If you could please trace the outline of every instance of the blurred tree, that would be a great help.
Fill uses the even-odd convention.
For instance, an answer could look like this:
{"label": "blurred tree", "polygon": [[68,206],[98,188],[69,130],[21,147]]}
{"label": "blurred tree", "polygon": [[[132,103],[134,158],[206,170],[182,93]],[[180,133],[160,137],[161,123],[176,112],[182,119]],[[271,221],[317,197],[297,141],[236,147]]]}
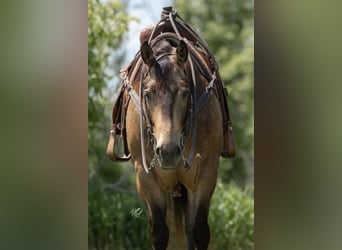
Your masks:
{"label": "blurred tree", "polygon": [[120,46],[124,35],[128,28],[128,22],[133,19],[128,16],[122,3],[118,1],[110,1],[88,0],[88,142],[89,170],[90,176],[96,167],[97,169],[104,162],[108,162],[105,152],[109,133],[110,116],[105,116],[105,108],[110,99],[106,94],[106,90],[108,93],[108,82],[114,77],[109,73],[109,69],[117,69],[121,58],[117,53],[113,62],[109,59]]}
{"label": "blurred tree", "polygon": [[254,152],[254,60],[254,0],[177,0],[174,9],[186,20],[197,29],[213,53],[220,67],[220,73],[223,81],[227,86],[229,94],[228,100],[237,148],[237,156],[229,160],[222,159],[220,166],[220,176],[224,181],[228,181],[232,179],[242,184],[253,180]]}

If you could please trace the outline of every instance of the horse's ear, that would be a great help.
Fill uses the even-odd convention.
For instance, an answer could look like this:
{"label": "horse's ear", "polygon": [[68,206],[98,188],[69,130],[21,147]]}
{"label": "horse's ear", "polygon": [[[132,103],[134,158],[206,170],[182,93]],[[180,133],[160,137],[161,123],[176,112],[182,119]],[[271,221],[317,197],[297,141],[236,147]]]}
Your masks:
{"label": "horse's ear", "polygon": [[140,50],[142,58],[145,64],[146,64],[150,69],[155,61],[155,58],[153,54],[153,52],[150,46],[149,46],[147,41],[145,41],[141,46]]}
{"label": "horse's ear", "polygon": [[177,55],[177,60],[180,65],[183,65],[186,61],[188,57],[188,49],[186,43],[182,40],[180,40],[179,44],[176,51]]}

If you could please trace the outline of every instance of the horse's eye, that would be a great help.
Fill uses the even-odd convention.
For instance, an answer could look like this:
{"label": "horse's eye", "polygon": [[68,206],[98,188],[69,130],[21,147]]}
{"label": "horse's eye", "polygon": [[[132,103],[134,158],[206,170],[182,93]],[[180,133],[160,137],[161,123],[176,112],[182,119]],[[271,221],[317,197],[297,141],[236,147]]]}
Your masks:
{"label": "horse's eye", "polygon": [[182,93],[182,97],[185,99],[187,99],[189,95],[189,90],[184,90]]}

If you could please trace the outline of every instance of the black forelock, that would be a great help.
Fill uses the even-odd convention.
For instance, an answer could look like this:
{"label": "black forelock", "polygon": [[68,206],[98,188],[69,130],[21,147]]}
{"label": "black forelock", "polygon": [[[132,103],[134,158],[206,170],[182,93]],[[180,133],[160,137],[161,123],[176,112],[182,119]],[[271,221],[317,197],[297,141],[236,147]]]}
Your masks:
{"label": "black forelock", "polygon": [[161,40],[152,48],[154,53],[155,58],[157,58],[157,60],[154,64],[152,70],[154,74],[157,81],[163,82],[167,79],[164,78],[173,70],[174,66],[168,55],[166,56],[162,56],[166,54],[171,54],[174,52],[176,44],[175,44],[168,40]]}
{"label": "black forelock", "polygon": [[175,47],[171,45],[169,41],[165,40],[160,40],[156,45],[153,50],[154,50],[154,54],[156,58],[157,57],[163,54],[168,53],[172,53],[174,48]]}

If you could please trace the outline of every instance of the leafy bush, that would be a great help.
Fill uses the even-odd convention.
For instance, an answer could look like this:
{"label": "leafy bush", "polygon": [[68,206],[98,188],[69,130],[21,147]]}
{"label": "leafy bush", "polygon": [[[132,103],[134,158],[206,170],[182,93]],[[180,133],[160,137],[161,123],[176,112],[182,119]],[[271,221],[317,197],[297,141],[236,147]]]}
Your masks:
{"label": "leafy bush", "polygon": [[125,249],[140,250],[150,249],[149,232],[149,228],[147,214],[145,207],[140,201],[136,193],[134,192],[124,192],[122,191],[113,193],[105,189],[103,183],[98,179],[96,178],[89,183],[88,198],[88,245],[89,249]]}
{"label": "leafy bush", "polygon": [[211,244],[214,249],[228,249],[241,250],[254,249],[254,196],[252,188],[245,188],[245,190],[241,190],[237,185],[233,184],[226,185],[219,181],[212,199],[209,217],[209,224],[211,228]]}

